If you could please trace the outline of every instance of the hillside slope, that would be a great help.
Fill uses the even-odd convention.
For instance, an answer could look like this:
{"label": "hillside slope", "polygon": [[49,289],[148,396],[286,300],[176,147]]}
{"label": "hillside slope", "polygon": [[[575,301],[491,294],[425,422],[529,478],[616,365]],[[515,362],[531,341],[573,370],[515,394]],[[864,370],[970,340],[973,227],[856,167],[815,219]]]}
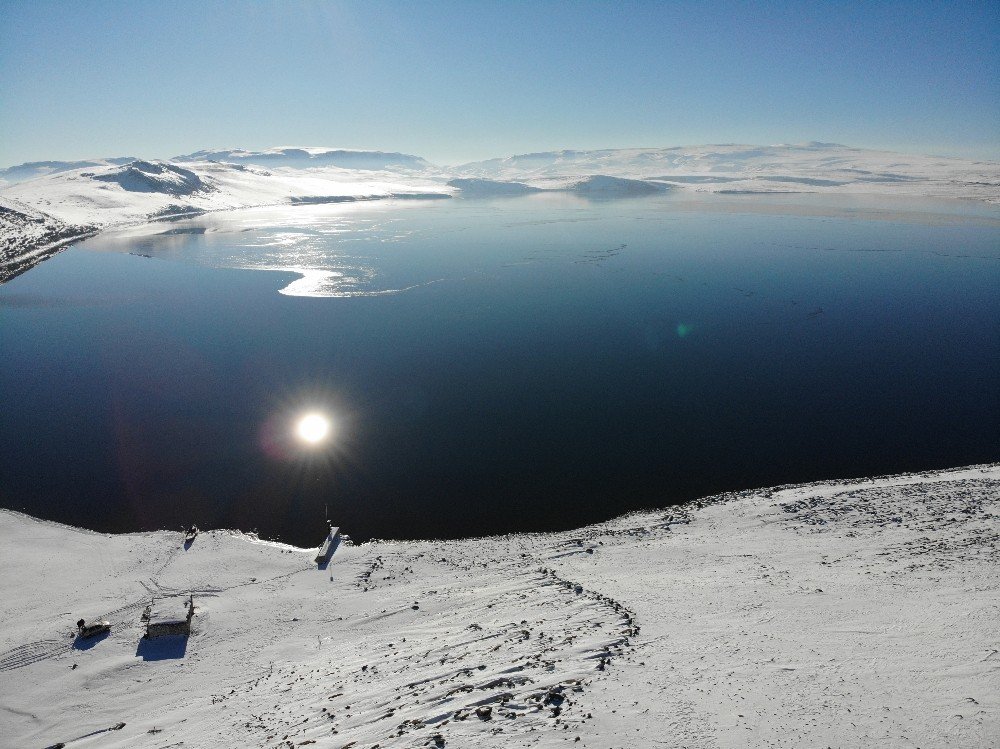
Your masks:
{"label": "hillside slope", "polygon": [[[992,747],[1000,743],[1000,537],[1000,463],[951,471],[743,492],[660,512],[634,514],[574,532],[437,542],[384,542],[338,548],[328,569],[316,569],[313,552],[223,531],[203,533],[185,550],[180,534],[168,532],[107,536],[0,511],[0,593],[7,604],[0,614],[0,704],[6,741],[13,746],[129,746],[509,747],[516,746],[646,747],[913,746]],[[192,595],[196,606],[192,637],[152,642],[141,639],[140,613],[149,600]],[[110,637],[74,642],[73,621],[100,615],[112,622]]]}

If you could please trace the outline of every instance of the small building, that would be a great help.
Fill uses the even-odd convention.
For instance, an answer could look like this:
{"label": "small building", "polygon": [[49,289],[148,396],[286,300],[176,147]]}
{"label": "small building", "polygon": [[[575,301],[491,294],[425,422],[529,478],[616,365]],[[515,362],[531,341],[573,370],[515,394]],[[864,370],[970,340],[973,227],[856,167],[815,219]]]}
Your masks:
{"label": "small building", "polygon": [[191,623],[194,613],[193,595],[186,600],[176,598],[167,598],[152,602],[143,617],[146,622],[146,632],[145,637],[150,639],[167,635],[189,635],[191,631]]}
{"label": "small building", "polygon": [[339,527],[330,526],[328,536],[319,548],[315,561],[318,564],[326,564],[330,561],[339,542]]}

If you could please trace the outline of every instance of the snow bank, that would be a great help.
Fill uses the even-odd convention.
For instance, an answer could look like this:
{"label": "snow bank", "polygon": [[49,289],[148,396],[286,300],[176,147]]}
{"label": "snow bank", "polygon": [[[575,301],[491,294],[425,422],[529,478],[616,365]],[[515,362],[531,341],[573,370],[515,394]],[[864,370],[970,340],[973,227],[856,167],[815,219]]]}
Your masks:
{"label": "snow bank", "polygon": [[[659,512],[636,513],[578,531],[444,542],[386,542],[339,547],[327,569],[310,564],[315,551],[266,544],[226,531],[202,532],[187,551],[180,532],[103,535],[0,511],[0,596],[0,697],[5,741],[16,747],[100,739],[100,746],[321,746],[602,747],[780,746],[991,747],[1000,743],[1000,617],[1000,463],[951,471],[786,487],[726,495]],[[192,635],[160,648],[143,643],[140,615],[151,598],[194,594]],[[112,623],[111,635],[94,643],[74,640],[75,620],[100,616]]]}

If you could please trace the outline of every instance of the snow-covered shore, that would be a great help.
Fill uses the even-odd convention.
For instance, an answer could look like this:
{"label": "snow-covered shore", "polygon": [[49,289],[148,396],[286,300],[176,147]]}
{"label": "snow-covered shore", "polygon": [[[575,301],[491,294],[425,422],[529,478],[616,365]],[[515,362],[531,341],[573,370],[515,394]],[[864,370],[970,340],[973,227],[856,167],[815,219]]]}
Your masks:
{"label": "snow-covered shore", "polygon": [[86,224],[75,225],[66,223],[23,204],[0,197],[0,284],[8,280],[54,254],[69,244],[97,233],[99,228]]}
{"label": "snow-covered shore", "polygon": [[[180,533],[100,534],[0,511],[0,593],[5,601],[0,634],[0,742],[5,746],[219,746],[416,747],[420,746],[753,747],[775,746],[988,747],[1000,745],[1000,463],[929,473],[741,492],[656,512],[638,513],[572,532],[435,542],[383,542],[340,546],[327,570],[316,569],[313,553],[227,531],[203,532],[186,551]],[[193,593],[197,609],[191,638],[164,645],[141,640],[140,614],[150,599]],[[74,645],[73,622],[104,615],[113,625],[110,637]]]}

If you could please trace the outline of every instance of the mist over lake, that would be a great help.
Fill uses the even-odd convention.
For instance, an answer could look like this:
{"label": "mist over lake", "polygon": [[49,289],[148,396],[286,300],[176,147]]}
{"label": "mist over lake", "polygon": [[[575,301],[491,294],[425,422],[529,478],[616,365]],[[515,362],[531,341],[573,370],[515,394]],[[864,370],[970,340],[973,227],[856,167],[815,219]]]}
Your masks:
{"label": "mist over lake", "polygon": [[[726,490],[961,465],[995,460],[1000,440],[1000,216],[995,207],[947,201],[746,195],[704,202],[667,196],[605,201],[549,195],[506,199],[413,201],[250,210],[165,223],[87,240],[0,287],[1,503],[37,516],[111,532],[181,526],[236,527],[302,545],[316,544],[326,515],[357,538],[449,537],[563,529]],[[302,446],[291,437],[296,417],[315,411],[330,417],[330,439],[320,447]]]}

